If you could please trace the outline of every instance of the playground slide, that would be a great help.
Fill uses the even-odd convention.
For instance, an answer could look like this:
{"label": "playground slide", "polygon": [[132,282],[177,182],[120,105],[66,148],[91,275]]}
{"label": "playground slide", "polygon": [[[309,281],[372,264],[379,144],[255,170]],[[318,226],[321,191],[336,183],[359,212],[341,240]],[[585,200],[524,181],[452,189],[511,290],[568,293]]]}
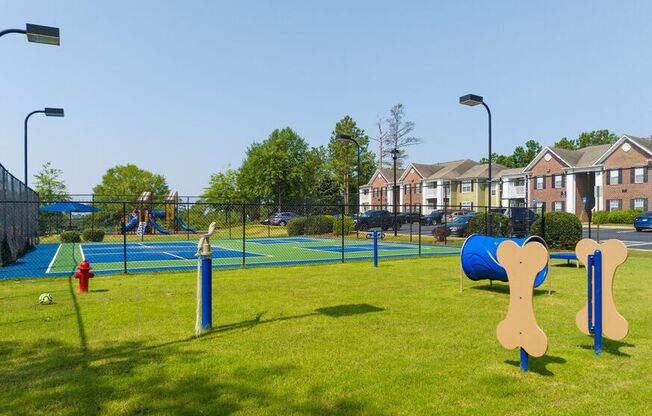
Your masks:
{"label": "playground slide", "polygon": [[135,227],[139,222],[139,217],[132,214],[128,214],[130,215],[130,219],[125,226],[126,227],[126,231],[128,231]]}
{"label": "playground slide", "polygon": [[175,218],[178,225],[183,229],[190,232],[195,233],[197,230],[194,228],[190,227],[178,216],[175,217]]}
{"label": "playground slide", "polygon": [[151,217],[150,219],[150,223],[154,229],[155,228],[159,233],[164,234],[170,234],[172,233],[168,230],[162,227],[155,221],[154,217]]}

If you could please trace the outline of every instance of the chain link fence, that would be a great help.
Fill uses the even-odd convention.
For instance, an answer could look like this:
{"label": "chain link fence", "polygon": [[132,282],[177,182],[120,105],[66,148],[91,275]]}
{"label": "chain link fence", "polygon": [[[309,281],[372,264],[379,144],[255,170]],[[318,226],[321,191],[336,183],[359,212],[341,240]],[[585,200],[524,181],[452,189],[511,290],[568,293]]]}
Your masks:
{"label": "chain link fence", "polygon": [[0,167],[0,212],[0,266],[14,262],[25,253],[35,247],[38,243],[38,195],[31,189],[8,172],[1,164]]}

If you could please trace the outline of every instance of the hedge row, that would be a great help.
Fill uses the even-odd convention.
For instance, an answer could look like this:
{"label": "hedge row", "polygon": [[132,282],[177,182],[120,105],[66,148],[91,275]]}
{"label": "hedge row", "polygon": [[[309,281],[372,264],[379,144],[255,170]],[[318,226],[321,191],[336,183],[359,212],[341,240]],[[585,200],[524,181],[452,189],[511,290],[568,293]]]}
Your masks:
{"label": "hedge row", "polygon": [[611,212],[605,211],[597,211],[593,213],[592,218],[592,223],[597,224],[605,224],[609,223],[616,224],[632,224],[637,216],[643,213],[643,210],[631,209],[626,210],[614,211]]}
{"label": "hedge row", "polygon": [[81,235],[78,231],[65,231],[61,233],[60,238],[61,243],[78,243],[82,241],[82,235],[85,242],[99,242],[103,241],[105,234],[103,230],[91,229],[85,229]]}
{"label": "hedge row", "polygon": [[[293,219],[288,222],[287,229],[288,235],[292,236],[303,235],[319,235],[332,233],[335,232],[338,236],[341,231],[342,224],[339,220],[340,217],[335,217],[328,215],[319,215],[305,218],[301,217]],[[344,217],[350,221],[345,221],[345,232],[350,233],[353,228],[353,220],[349,217]]]}
{"label": "hedge row", "polygon": [[[499,213],[491,213],[491,235],[497,237],[509,237],[509,221],[507,217]],[[470,219],[468,225],[468,233],[469,235],[477,233],[487,235],[487,212],[481,212]]]}
{"label": "hedge row", "polygon": [[531,234],[541,236],[546,242],[550,248],[570,250],[574,249],[576,245],[582,238],[582,225],[580,221],[574,214],[561,211],[554,211],[552,212],[545,212],[543,219],[545,223],[544,235],[541,235],[541,218],[535,220],[531,227]]}

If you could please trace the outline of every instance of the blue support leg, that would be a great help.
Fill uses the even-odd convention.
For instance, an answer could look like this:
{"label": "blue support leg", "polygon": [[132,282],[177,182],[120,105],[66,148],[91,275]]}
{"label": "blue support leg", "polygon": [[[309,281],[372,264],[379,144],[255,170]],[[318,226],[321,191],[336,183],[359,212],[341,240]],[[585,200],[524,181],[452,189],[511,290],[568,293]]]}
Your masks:
{"label": "blue support leg", "polygon": [[373,259],[374,267],[378,267],[378,231],[374,229],[373,234]]}
{"label": "blue support leg", "polygon": [[212,329],[212,260],[210,256],[204,256],[201,264],[202,272],[202,329]]}
{"label": "blue support leg", "polygon": [[595,291],[594,300],[595,309],[594,316],[595,321],[594,326],[594,349],[595,355],[600,355],[602,350],[602,275],[602,254],[600,250],[596,250],[594,254],[594,287]]}
{"label": "blue support leg", "polygon": [[594,301],[593,296],[593,289],[594,267],[594,256],[589,254],[587,261],[587,297],[588,329],[589,333],[593,333],[594,329],[593,316],[593,305]]}
{"label": "blue support leg", "polygon": [[520,370],[523,372],[528,372],[528,355],[525,349],[524,348],[520,348]]}

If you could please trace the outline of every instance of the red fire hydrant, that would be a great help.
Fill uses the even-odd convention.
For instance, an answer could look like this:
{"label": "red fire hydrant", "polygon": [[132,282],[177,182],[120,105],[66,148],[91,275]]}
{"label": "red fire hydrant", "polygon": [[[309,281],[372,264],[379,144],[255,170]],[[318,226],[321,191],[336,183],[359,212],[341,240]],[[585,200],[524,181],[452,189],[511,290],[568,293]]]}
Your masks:
{"label": "red fire hydrant", "polygon": [[88,292],[88,283],[89,279],[94,277],[94,273],[90,272],[92,268],[86,259],[84,259],[77,268],[80,271],[74,273],[74,277],[79,280],[79,291],[80,293],[84,292]]}

